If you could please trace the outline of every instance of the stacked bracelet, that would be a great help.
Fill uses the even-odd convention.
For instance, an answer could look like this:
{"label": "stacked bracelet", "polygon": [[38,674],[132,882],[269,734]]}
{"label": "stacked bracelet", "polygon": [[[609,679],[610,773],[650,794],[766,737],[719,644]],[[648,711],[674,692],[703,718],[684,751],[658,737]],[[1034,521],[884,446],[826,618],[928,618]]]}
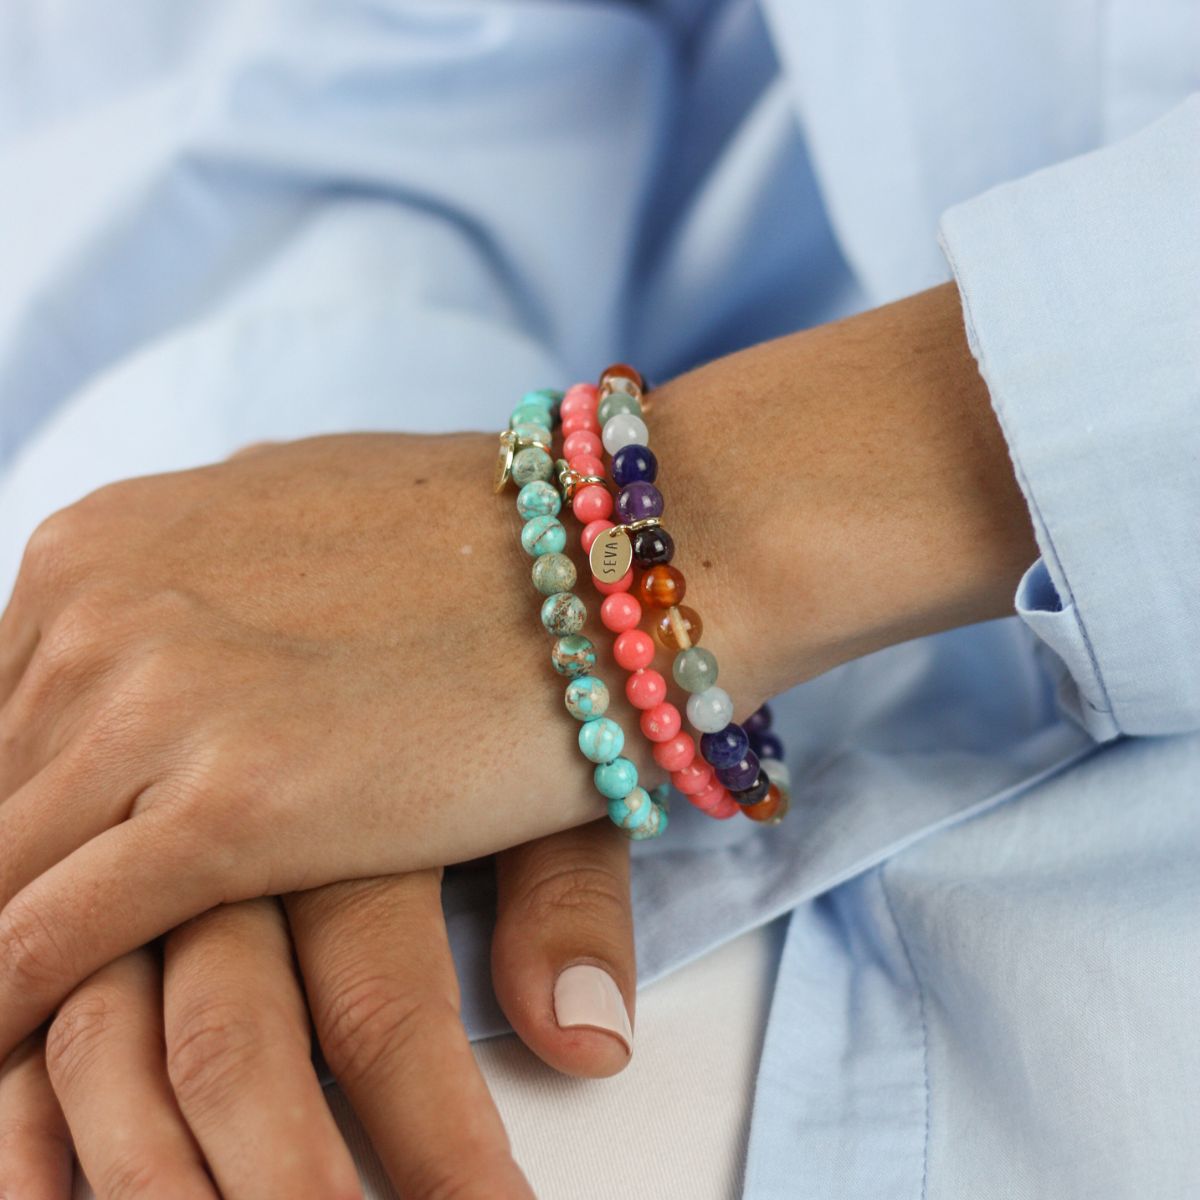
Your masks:
{"label": "stacked bracelet", "polygon": [[618,723],[605,715],[611,698],[606,684],[594,671],[597,653],[592,642],[581,633],[587,618],[586,607],[573,590],[578,576],[573,562],[565,555],[566,531],[558,517],[564,499],[553,483],[552,437],[561,396],[553,391],[528,392],[512,414],[509,430],[501,435],[494,490],[499,491],[511,480],[520,485],[516,507],[524,522],[520,544],[533,559],[532,578],[535,588],[545,597],[541,606],[542,625],[555,638],[550,657],[555,671],[569,679],[564,700],[569,713],[579,721],[578,744],[585,757],[594,764],[593,778],[598,791],[607,799],[609,817],[635,841],[660,836],[669,824],[664,795],[653,796],[639,784],[636,765],[621,755],[626,736]]}
{"label": "stacked bracelet", "polygon": [[[718,664],[714,654],[698,644],[703,627],[698,613],[683,605],[687,580],[672,563],[675,542],[660,523],[666,504],[656,484],[658,467],[643,414],[644,380],[634,369],[620,363],[605,370],[596,393],[599,440],[608,457],[612,483],[619,489],[614,507],[620,526],[599,515],[585,529],[584,539],[595,584],[603,591],[631,592],[626,601],[606,600],[617,623],[629,622],[618,638],[617,662],[635,671],[626,688],[636,706],[632,688],[649,684],[638,677],[648,670],[654,651],[644,633],[628,644],[629,654],[621,655],[621,638],[633,638],[642,605],[654,613],[653,632],[660,644],[674,652],[671,674],[676,684],[690,695],[685,708],[689,724],[699,735],[699,757],[693,737],[679,731],[678,712],[660,698],[656,717],[643,713],[642,729],[655,743],[655,760],[671,773],[672,783],[699,809],[721,819],[739,811],[757,821],[778,823],[789,807],[788,777],[780,741],[769,729],[771,717],[764,705],[744,726],[733,722],[733,704],[725,690],[717,686]],[[666,735],[671,709],[675,714],[674,734]],[[642,572],[635,586],[631,583],[634,566]],[[611,625],[602,606],[602,620]]]}

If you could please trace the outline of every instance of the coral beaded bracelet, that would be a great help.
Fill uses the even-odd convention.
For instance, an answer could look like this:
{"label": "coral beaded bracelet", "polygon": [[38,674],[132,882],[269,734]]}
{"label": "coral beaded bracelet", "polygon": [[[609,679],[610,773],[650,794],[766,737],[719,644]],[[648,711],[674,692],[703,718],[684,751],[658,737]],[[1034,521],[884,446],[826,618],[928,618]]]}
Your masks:
{"label": "coral beaded bracelet", "polygon": [[511,480],[520,485],[516,505],[523,522],[521,545],[533,559],[532,582],[545,598],[541,606],[541,623],[554,638],[550,660],[556,672],[568,678],[564,699],[568,712],[579,721],[578,746],[586,758],[594,764],[594,785],[608,802],[609,817],[634,841],[660,836],[667,828],[668,818],[663,794],[652,795],[639,784],[637,766],[621,754],[626,739],[620,724],[605,715],[611,698],[606,684],[594,671],[597,656],[594,644],[581,633],[587,618],[586,607],[573,590],[578,575],[573,561],[565,554],[566,530],[558,519],[563,497],[551,482],[554,465],[550,453],[560,394],[548,390],[527,393],[512,415],[509,429],[501,435],[494,483],[497,493]]}

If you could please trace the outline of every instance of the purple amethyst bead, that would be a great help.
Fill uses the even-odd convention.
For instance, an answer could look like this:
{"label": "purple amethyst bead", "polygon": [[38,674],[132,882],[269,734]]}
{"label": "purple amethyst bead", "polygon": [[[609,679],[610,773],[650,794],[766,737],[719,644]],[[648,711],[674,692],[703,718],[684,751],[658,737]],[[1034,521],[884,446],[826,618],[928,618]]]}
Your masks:
{"label": "purple amethyst bead", "polygon": [[715,773],[719,781],[732,792],[747,788],[754,784],[760,772],[760,761],[753,751],[748,751],[736,764],[723,768],[717,768]]}
{"label": "purple amethyst bead", "polygon": [[627,444],[614,455],[611,462],[611,475],[614,483],[619,489],[638,481],[652,483],[656,480],[658,467],[656,457],[647,446],[636,444]]}
{"label": "purple amethyst bead", "polygon": [[733,799],[743,806],[752,806],[764,800],[771,786],[769,778],[764,773],[760,771],[754,782],[748,787],[730,792]]}
{"label": "purple amethyst bead", "polygon": [[664,503],[662,495],[654,485],[648,482],[635,481],[626,485],[618,495],[616,503],[616,509],[622,524],[661,516],[664,510]]}
{"label": "purple amethyst bead", "polygon": [[768,705],[764,704],[742,723],[747,733],[751,735],[764,732],[771,727],[773,715]]}
{"label": "purple amethyst bead", "polygon": [[785,753],[783,743],[777,735],[770,731],[764,731],[750,735],[750,746],[760,758],[769,758],[783,760]]}
{"label": "purple amethyst bead", "polygon": [[730,723],[720,731],[713,733],[704,733],[700,739],[700,750],[703,757],[714,768],[721,769],[734,767],[745,757],[749,749],[750,740],[741,726],[735,723]]}

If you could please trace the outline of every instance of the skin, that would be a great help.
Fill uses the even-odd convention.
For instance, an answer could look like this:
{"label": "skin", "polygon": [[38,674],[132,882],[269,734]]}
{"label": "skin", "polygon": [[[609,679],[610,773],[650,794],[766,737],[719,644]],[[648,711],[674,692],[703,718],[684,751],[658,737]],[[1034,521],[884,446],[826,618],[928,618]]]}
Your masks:
{"label": "skin", "polygon": [[[34,539],[0,631],[0,886],[0,1054],[10,1052],[85,979],[201,912],[351,880],[431,869],[572,830],[598,811],[556,686],[517,664],[544,661],[547,640],[531,619],[529,590],[513,586],[518,526],[512,505],[486,493],[495,437],[466,435],[446,438],[345,437],[290,444],[217,467],[110,487],[48,522]],[[651,425],[680,566],[739,717],[771,695],[840,663],[896,641],[1008,613],[1017,578],[1036,554],[1029,518],[964,334],[957,296],[949,285],[844,322],[755,347],[679,378],[654,393]],[[426,750],[459,729],[470,731],[450,783]],[[31,1107],[45,1090],[21,1075]],[[419,1144],[399,1138],[398,1163]]]}

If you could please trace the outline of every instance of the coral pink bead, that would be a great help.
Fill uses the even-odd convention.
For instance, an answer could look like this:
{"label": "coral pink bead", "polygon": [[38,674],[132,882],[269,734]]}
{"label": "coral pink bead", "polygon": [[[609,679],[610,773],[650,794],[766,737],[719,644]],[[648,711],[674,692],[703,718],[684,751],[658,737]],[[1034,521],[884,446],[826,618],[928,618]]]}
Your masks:
{"label": "coral pink bead", "polygon": [[566,437],[563,443],[563,456],[568,460],[578,454],[588,454],[599,458],[603,452],[603,445],[598,435],[586,430],[579,430]]}
{"label": "coral pink bead", "polygon": [[701,759],[696,759],[687,766],[671,773],[672,784],[682,793],[689,796],[700,793],[708,787],[713,778],[713,768]]}
{"label": "coral pink bead", "polygon": [[573,385],[565,394],[561,404],[560,412],[563,419],[579,413],[586,413],[595,414],[598,406],[598,389],[595,385],[586,383]]}
{"label": "coral pink bead", "polygon": [[578,454],[568,460],[568,464],[571,469],[581,475],[587,476],[604,477],[605,473],[604,465],[600,459],[590,454]]}
{"label": "coral pink bead", "polygon": [[651,636],[638,629],[628,629],[620,634],[614,641],[614,654],[617,664],[626,671],[634,671],[651,666],[655,653],[655,645]]}
{"label": "coral pink bead", "polygon": [[651,669],[639,669],[630,675],[626,682],[626,695],[632,705],[641,710],[648,710],[656,707],[664,701],[667,690],[665,679],[658,671]]}
{"label": "coral pink bead", "polygon": [[593,577],[593,582],[597,591],[606,596],[621,592],[628,592],[632,585],[634,576],[634,571],[632,566],[621,579],[614,583],[603,583]]}
{"label": "coral pink bead", "polygon": [[690,734],[680,733],[670,739],[654,746],[653,757],[658,765],[669,772],[674,772],[688,766],[695,757],[695,742]]}
{"label": "coral pink bead", "polygon": [[726,820],[738,814],[742,807],[727,794],[716,806],[707,810],[708,815],[718,820]]}
{"label": "coral pink bead", "polygon": [[597,519],[586,524],[581,533],[581,543],[585,553],[589,551],[596,538],[605,530],[613,527],[614,522],[607,519]]}
{"label": "coral pink bead", "polygon": [[584,523],[589,523],[596,520],[606,518],[612,513],[614,501],[612,495],[606,488],[596,483],[582,487],[575,492],[572,502],[572,509],[577,519]]}
{"label": "coral pink bead", "polygon": [[688,797],[689,801],[696,807],[706,812],[720,805],[724,797],[732,800],[726,788],[714,777],[704,790]]}
{"label": "coral pink bead", "polygon": [[642,610],[639,601],[629,593],[615,593],[606,597],[600,608],[601,621],[608,630],[619,633],[635,629],[641,620]]}
{"label": "coral pink bead", "polygon": [[682,721],[680,711],[670,702],[663,702],[643,712],[639,722],[643,735],[650,741],[656,743],[667,743],[679,734]]}
{"label": "coral pink bead", "polygon": [[586,413],[577,413],[563,419],[561,428],[564,438],[581,431],[599,434],[600,428],[598,420],[594,415]]}

